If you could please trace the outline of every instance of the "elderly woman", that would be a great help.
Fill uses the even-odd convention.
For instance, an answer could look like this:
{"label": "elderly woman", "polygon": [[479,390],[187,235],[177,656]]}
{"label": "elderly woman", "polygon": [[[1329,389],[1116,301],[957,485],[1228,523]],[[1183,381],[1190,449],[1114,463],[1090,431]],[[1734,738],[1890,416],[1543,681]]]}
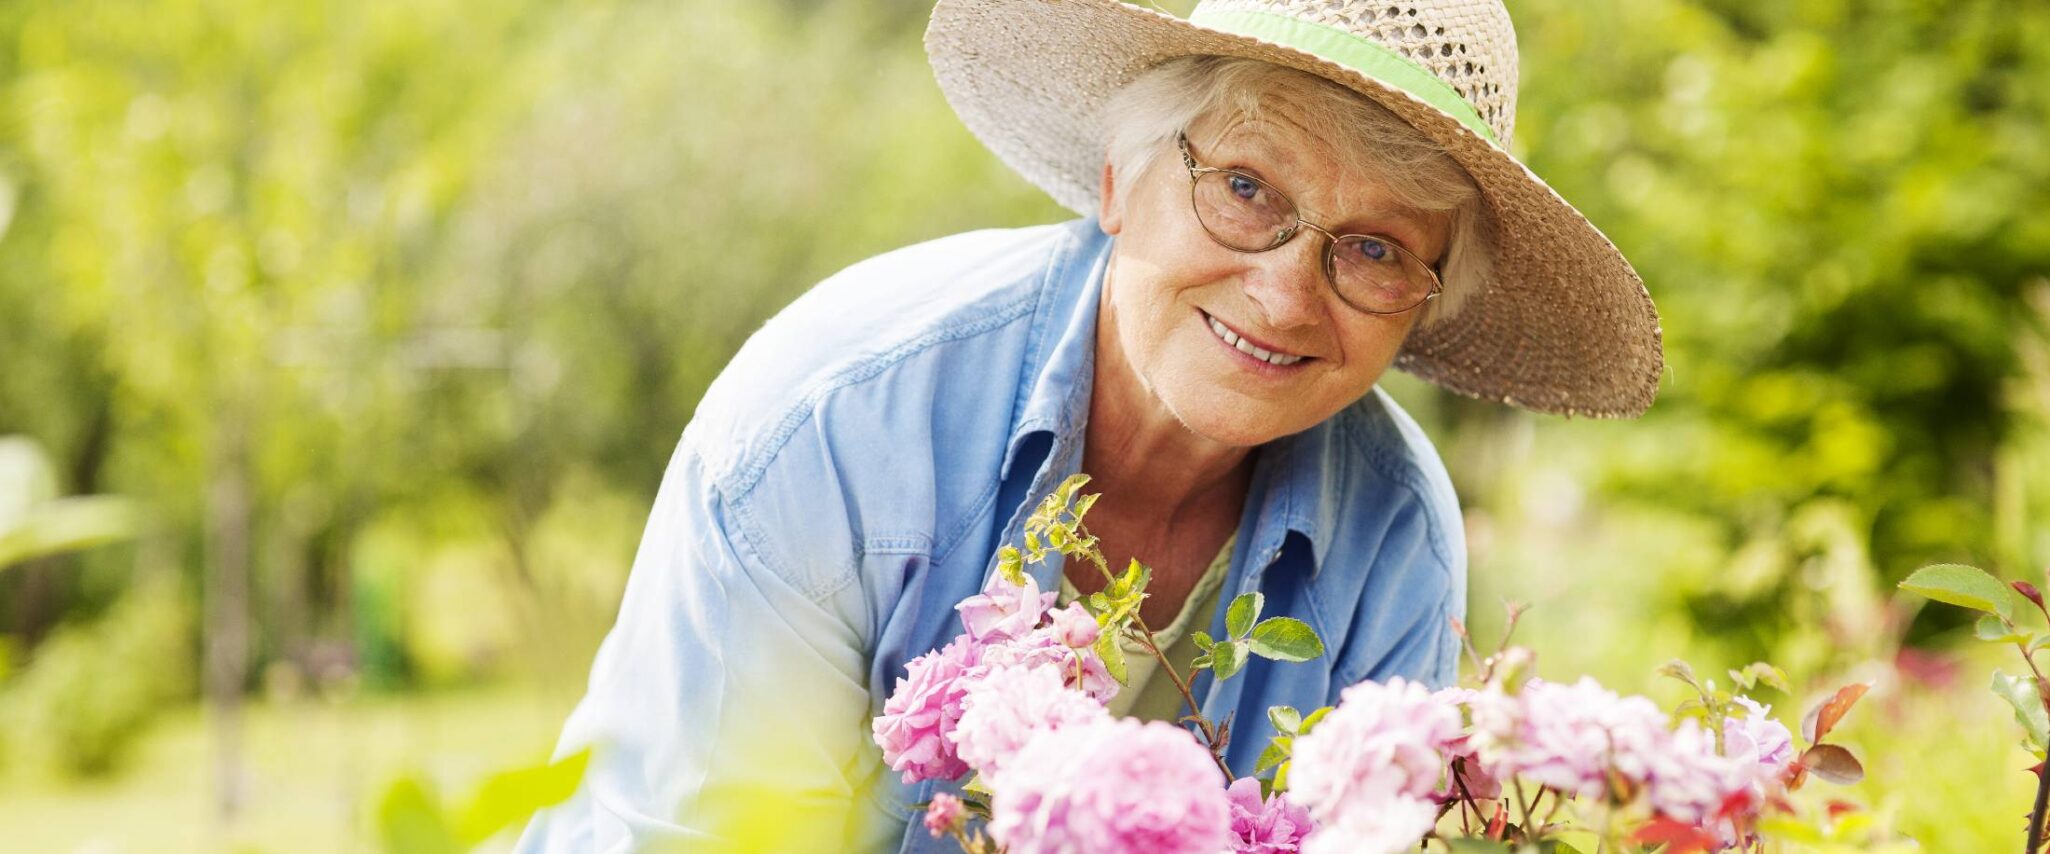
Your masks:
{"label": "elderly woman", "polygon": [[[1104,497],[1087,521],[1114,566],[1136,557],[1155,572],[1142,617],[1182,650],[1194,629],[1223,634],[1219,602],[1248,591],[1316,628],[1328,653],[1305,665],[1252,661],[1243,677],[1192,686],[1206,716],[1234,721],[1228,765],[1247,774],[1267,736],[1267,706],[1320,707],[1359,679],[1453,680],[1466,571],[1460,512],[1443,466],[1425,435],[1375,383],[1394,365],[1457,392],[1547,412],[1632,417],[1651,403],[1661,365],[1656,316],[1640,280],[1603,236],[1506,152],[1517,83],[1513,33],[1498,0],[1212,0],[1186,21],[1112,0],[942,0],[927,38],[939,82],[960,116],[1002,159],[1087,219],[1050,227],[967,233],[869,259],[822,283],[756,333],[706,395],[669,465],[618,617],[560,749],[597,749],[581,790],[528,828],[522,851],[621,850],[665,843],[787,850],[910,850],[934,843],[904,819],[935,785],[905,785],[884,765],[868,725],[907,663],[961,631],[954,604],[982,588],[1038,499],[1079,470]],[[1179,691],[1138,674],[1113,709],[1159,720],[1182,714]],[[1090,567],[1040,567],[1039,586],[1086,594],[1104,584]]]}

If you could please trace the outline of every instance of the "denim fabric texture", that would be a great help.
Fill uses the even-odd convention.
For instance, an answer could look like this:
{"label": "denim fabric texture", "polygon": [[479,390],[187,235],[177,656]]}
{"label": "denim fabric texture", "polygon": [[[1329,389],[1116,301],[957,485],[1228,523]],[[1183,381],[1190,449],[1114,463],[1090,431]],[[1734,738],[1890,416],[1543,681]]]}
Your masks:
{"label": "denim fabric texture", "polygon": [[[1091,218],[1059,225],[960,234],[874,257],[831,277],[793,303],[749,339],[704,397],[664,475],[616,622],[593,663],[587,693],[565,724],[557,755],[596,745],[585,781],[571,800],[536,817],[517,846],[524,853],[710,848],[747,827],[819,828],[815,850],[950,851],[909,817],[937,787],[904,784],[882,764],[868,726],[912,658],[943,645],[962,630],[952,605],[984,587],[1000,544],[1019,542],[1028,511],[1080,465],[1091,393],[1098,303],[1112,242]],[[1200,673],[1192,688],[1209,717],[1233,716],[1228,764],[1246,774],[1270,736],[1267,706],[1327,706],[1350,683],[1401,676],[1443,685],[1456,678],[1457,643],[1446,618],[1464,615],[1466,560],[1459,506],[1439,457],[1414,421],[1378,389],[1319,425],[1260,447],[1222,599],[1259,590],[1270,614],[1305,619],[1327,643],[1327,656],[1301,665],[1254,659],[1238,677],[1220,683]],[[1058,589],[1053,567],[1036,567],[1041,589]],[[1222,607],[1208,631],[1224,635]]]}

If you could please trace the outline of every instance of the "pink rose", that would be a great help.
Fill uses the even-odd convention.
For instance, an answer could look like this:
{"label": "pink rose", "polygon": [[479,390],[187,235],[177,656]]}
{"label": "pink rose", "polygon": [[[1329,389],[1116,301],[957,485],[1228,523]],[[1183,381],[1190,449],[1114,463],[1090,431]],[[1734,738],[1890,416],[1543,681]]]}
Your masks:
{"label": "pink rose", "polygon": [[1002,766],[1036,734],[1075,724],[1095,722],[1109,717],[1103,705],[1083,693],[1064,686],[1062,676],[1052,665],[994,667],[969,687],[962,703],[962,713],[951,735],[960,758],[992,784],[1001,777]]}
{"label": "pink rose", "polygon": [[961,702],[977,668],[980,649],[965,637],[958,637],[941,650],[922,655],[906,664],[906,677],[900,677],[881,714],[872,721],[873,738],[882,749],[885,762],[908,784],[928,779],[954,779],[965,773],[969,767],[958,757],[950,735],[962,712]]}
{"label": "pink rose", "polygon": [[956,605],[969,638],[979,643],[992,643],[1021,637],[1039,625],[1041,618],[1054,602],[1055,593],[1041,593],[1035,578],[1027,574],[1023,586],[1011,584],[999,574],[991,579],[983,592],[963,600]]}
{"label": "pink rose", "polygon": [[1742,718],[1728,717],[1724,723],[1724,748],[1726,756],[1757,765],[1756,771],[1762,780],[1776,779],[1792,760],[1794,755],[1790,730],[1770,716],[1771,708],[1742,696],[1734,698],[1736,703],[1745,707],[1750,714]]}
{"label": "pink rose", "polygon": [[1648,779],[1652,765],[1671,739],[1666,714],[1642,696],[1621,697],[1588,677],[1570,685],[1531,680],[1514,696],[1491,690],[1472,699],[1473,743],[1485,773],[1501,779],[1517,776],[1570,793],[1598,799],[1608,793],[1610,770],[1633,782]]}
{"label": "pink rose", "polygon": [[1095,618],[1078,602],[1071,602],[1067,607],[1051,611],[1051,623],[1054,635],[1066,646],[1077,649],[1089,648],[1100,638],[1100,628]]}
{"label": "pink rose", "polygon": [[1108,703],[1121,687],[1108,671],[1093,650],[1072,648],[1061,641],[1054,626],[1045,626],[1017,638],[983,647],[981,662],[992,667],[1021,666],[1029,667],[1045,665],[1053,667],[1062,675],[1066,685],[1082,691],[1100,703]]}
{"label": "pink rose", "polygon": [[1181,728],[1162,722],[1144,723],[1128,719],[1070,726],[1037,735],[1009,762],[997,783],[990,832],[1010,854],[1053,854],[1057,852],[1148,852],[1152,854],[1215,854],[1231,845],[1230,812],[1223,775],[1206,749]]}
{"label": "pink rose", "polygon": [[1230,807],[1232,840],[1230,854],[1279,854],[1298,851],[1313,828],[1312,822],[1307,810],[1289,801],[1285,793],[1278,793],[1263,801],[1260,780],[1243,776],[1233,782],[1226,793]]}
{"label": "pink rose", "polygon": [[924,818],[924,825],[931,835],[936,838],[945,835],[960,825],[965,815],[965,809],[962,801],[952,794],[941,792],[934,795]]}

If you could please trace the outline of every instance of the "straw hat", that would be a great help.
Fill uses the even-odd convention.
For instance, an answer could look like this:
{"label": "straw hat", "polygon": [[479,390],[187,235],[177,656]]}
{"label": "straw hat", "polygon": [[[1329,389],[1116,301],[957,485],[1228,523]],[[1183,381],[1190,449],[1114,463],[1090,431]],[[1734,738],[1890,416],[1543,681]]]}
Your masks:
{"label": "straw hat", "polygon": [[1146,69],[1176,56],[1215,55],[1257,59],[1329,78],[1384,106],[1439,143],[1474,178],[1497,221],[1494,277],[1451,320],[1412,331],[1395,365],[1452,391],[1537,411],[1605,417],[1637,417],[1655,397],[1663,363],[1658,315],[1639,276],[1606,236],[1507,151],[1516,104],[1517,52],[1510,17],[1498,0],[1205,0],[1187,20],[1114,0],[938,0],[925,42],[940,88],[967,127],[1010,166],[1072,210],[1094,214],[1105,153],[1101,108],[1111,93]]}

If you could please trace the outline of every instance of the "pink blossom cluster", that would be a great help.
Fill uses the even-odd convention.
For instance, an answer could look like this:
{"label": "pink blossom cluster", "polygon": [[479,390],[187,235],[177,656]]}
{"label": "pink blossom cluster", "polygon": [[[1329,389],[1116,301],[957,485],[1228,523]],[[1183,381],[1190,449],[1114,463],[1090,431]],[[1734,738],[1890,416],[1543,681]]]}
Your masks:
{"label": "pink blossom cluster", "polygon": [[1718,752],[1714,733],[1690,719],[1674,728],[1666,714],[1645,698],[1620,696],[1585,678],[1571,685],[1532,680],[1513,695],[1496,689],[1474,694],[1468,702],[1473,726],[1471,745],[1484,774],[1501,779],[1516,777],[1589,799],[1626,800],[1641,791],[1655,814],[1715,832],[1727,844],[1737,844],[1734,819],[1756,812],[1793,756],[1790,732],[1768,715],[1770,710],[1746,698],[1736,698],[1749,714],[1724,721],[1724,752]]}
{"label": "pink blossom cluster", "polygon": [[1016,585],[998,576],[984,591],[957,604],[965,631],[942,649],[912,659],[871,727],[886,762],[907,784],[932,779],[955,779],[973,770],[990,775],[1037,731],[1107,716],[1103,706],[1120,688],[1090,647],[1099,636],[1095,619],[1078,603],[1054,610],[1054,593],[1042,593],[1031,576]]}
{"label": "pink blossom cluster", "polygon": [[1106,719],[1042,731],[1032,739],[1028,748],[1012,756],[995,785],[990,834],[1012,854],[1038,854],[1056,852],[1162,852],[1166,854],[1211,854],[1232,849],[1234,812],[1223,775],[1207,749],[1179,727],[1166,723]]}
{"label": "pink blossom cluster", "polygon": [[1295,739],[1289,780],[1291,797],[1306,807],[1318,826],[1304,850],[1314,852],[1394,852],[1410,848],[1434,826],[1439,811],[1433,795],[1443,780],[1453,746],[1463,736],[1463,720],[1458,706],[1418,683],[1397,678],[1384,683],[1363,682],[1343,690],[1338,706],[1311,732]]}
{"label": "pink blossom cluster", "polygon": [[1485,801],[1501,796],[1503,780],[1516,779],[1587,799],[1624,801],[1641,796],[1655,814],[1710,831],[1727,846],[1743,843],[1740,831],[1762,806],[1794,755],[1789,731],[1769,716],[1770,709],[1740,697],[1741,714],[1726,718],[1720,753],[1713,732],[1688,719],[1675,728],[1666,714],[1645,698],[1620,696],[1587,678],[1569,685],[1532,680],[1518,691],[1451,689],[1435,692],[1397,678],[1384,684],[1362,683],[1344,690],[1339,703],[1313,731],[1294,740],[1289,795],[1305,807],[1318,828],[1303,847],[1305,852],[1394,852],[1413,848],[1436,824],[1441,805],[1461,796]]}

